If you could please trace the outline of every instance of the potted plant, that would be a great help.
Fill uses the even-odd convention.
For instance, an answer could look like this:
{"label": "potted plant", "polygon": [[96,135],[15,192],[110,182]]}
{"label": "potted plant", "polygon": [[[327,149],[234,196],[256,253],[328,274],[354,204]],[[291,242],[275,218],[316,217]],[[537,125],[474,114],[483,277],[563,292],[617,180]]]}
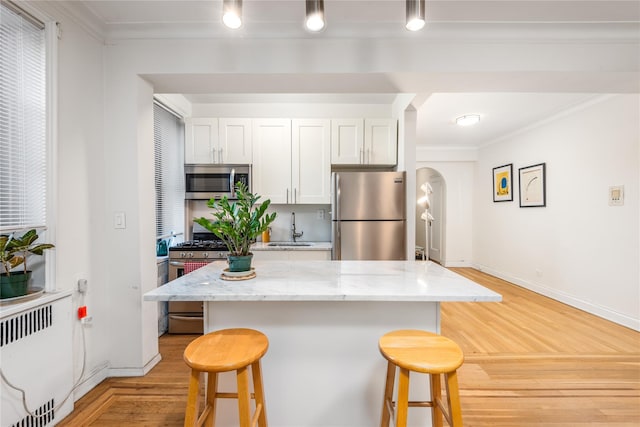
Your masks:
{"label": "potted plant", "polygon": [[212,199],[208,200],[208,206],[215,210],[212,214],[215,219],[211,220],[203,217],[194,219],[194,221],[211,232],[223,241],[229,251],[229,272],[251,271],[251,261],[253,255],[250,251],[250,247],[258,235],[267,230],[269,226],[276,218],[276,213],[267,214],[266,211],[270,204],[269,198],[257,206],[260,196],[250,193],[245,184],[238,182],[236,186],[237,201],[230,202],[226,196],[219,200]]}
{"label": "potted plant", "polygon": [[[12,234],[0,235],[0,260],[3,270],[0,274],[0,299],[22,296],[27,294],[28,287],[32,272],[28,270],[27,259],[27,254],[43,255],[44,250],[49,249],[54,247],[54,245],[45,243],[36,243],[39,237],[35,229],[31,229],[20,237],[16,237]],[[20,265],[24,266],[22,271],[11,271]]]}

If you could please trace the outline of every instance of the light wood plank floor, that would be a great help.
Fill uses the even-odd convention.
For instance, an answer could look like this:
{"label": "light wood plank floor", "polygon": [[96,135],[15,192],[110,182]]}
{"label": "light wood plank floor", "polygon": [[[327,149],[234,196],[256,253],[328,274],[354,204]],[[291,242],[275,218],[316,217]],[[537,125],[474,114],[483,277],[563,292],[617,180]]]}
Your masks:
{"label": "light wood plank floor", "polygon": [[[459,372],[461,399],[465,426],[488,427],[579,426],[640,427],[640,333],[604,320],[473,269],[455,267],[456,272],[502,294],[504,300],[499,303],[442,303],[442,334],[459,343],[465,353],[465,362]],[[145,377],[108,379],[75,403],[75,410],[59,426],[181,426],[186,402],[188,370],[182,359],[182,351],[195,336],[166,336],[160,337],[160,349],[163,360]]]}

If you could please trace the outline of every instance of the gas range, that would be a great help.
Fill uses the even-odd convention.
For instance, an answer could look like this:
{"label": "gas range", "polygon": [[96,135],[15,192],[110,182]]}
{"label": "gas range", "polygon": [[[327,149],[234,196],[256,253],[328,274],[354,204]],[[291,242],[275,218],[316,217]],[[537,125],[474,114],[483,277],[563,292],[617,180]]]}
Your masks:
{"label": "gas range", "polygon": [[193,240],[178,244],[169,248],[169,259],[174,260],[188,261],[195,260],[201,261],[208,260],[225,259],[227,258],[228,252],[226,245],[221,241],[217,240]]}

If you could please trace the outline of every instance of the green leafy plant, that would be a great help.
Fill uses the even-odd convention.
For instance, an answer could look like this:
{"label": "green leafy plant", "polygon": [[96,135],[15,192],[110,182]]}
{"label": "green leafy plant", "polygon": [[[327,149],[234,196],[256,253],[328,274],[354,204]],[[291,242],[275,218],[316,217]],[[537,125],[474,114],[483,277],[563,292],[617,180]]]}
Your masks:
{"label": "green leafy plant", "polygon": [[258,235],[267,230],[269,226],[276,218],[276,213],[265,213],[270,204],[270,199],[266,200],[259,205],[257,203],[261,196],[249,192],[245,184],[238,182],[236,186],[237,201],[230,202],[226,196],[219,200],[210,199],[207,206],[215,210],[212,214],[215,219],[211,220],[203,217],[194,219],[194,221],[211,232],[223,241],[232,256],[245,256],[250,254],[250,247]]}
{"label": "green leafy plant", "polygon": [[55,246],[47,243],[36,243],[39,237],[35,229],[31,229],[20,237],[17,237],[13,234],[0,235],[0,262],[2,263],[5,275],[10,276],[12,269],[22,264],[24,273],[28,272],[27,261],[27,256],[29,253],[37,255],[43,255],[44,250],[49,249]]}

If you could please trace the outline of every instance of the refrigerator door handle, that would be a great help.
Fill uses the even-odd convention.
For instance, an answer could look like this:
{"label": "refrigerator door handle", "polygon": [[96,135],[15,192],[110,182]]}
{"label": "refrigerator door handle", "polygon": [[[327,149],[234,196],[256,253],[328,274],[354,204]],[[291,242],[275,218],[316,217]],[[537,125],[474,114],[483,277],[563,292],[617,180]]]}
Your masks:
{"label": "refrigerator door handle", "polygon": [[341,204],[340,202],[341,196],[340,179],[340,175],[336,173],[336,184],[335,195],[336,199],[335,208],[335,219],[336,235],[334,240],[335,254],[335,259],[340,261],[341,257],[341,215],[340,208]]}

